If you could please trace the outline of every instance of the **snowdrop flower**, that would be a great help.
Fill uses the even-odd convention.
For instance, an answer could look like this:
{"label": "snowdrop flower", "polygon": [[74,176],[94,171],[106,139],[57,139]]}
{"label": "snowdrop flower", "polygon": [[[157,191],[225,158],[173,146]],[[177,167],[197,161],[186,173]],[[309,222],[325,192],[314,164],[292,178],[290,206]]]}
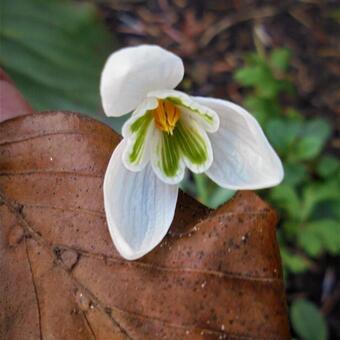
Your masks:
{"label": "snowdrop flower", "polygon": [[184,68],[182,60],[174,54],[155,45],[143,45],[136,47],[124,48],[112,54],[108,59],[102,73],[100,88],[103,107],[107,116],[117,117],[133,111],[131,118],[127,120],[122,129],[123,139],[114,151],[108,165],[104,181],[104,203],[108,226],[113,241],[120,254],[128,260],[140,258],[158,245],[166,234],[173,220],[178,193],[178,185],[184,176],[186,167],[195,173],[205,173],[221,187],[232,189],[256,189],[274,186],[280,183],[283,177],[282,163],[268,142],[258,123],[246,110],[235,104],[225,100],[190,96],[174,89],[183,80]]}

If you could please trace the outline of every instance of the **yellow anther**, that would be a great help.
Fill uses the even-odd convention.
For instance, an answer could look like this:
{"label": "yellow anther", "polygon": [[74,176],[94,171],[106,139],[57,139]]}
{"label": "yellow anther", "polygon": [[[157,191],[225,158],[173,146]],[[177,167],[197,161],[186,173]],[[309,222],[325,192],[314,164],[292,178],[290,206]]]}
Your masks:
{"label": "yellow anther", "polygon": [[158,106],[157,108],[153,110],[153,114],[155,121],[156,127],[162,131],[172,134],[178,120],[179,120],[180,116],[180,111],[174,104],[167,100],[158,100]]}

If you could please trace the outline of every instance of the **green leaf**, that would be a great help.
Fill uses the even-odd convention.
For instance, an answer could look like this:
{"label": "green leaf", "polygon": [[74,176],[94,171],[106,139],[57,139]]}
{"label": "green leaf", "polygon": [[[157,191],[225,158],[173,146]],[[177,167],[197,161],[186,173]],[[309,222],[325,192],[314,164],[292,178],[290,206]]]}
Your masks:
{"label": "green leaf", "polygon": [[302,196],[303,203],[301,207],[301,212],[302,220],[307,220],[312,214],[317,205],[323,202],[327,202],[337,200],[340,198],[339,183],[335,180],[330,180],[330,181],[319,183],[315,183],[311,182],[309,185],[305,186],[303,191]]}
{"label": "green leaf", "polygon": [[319,140],[313,137],[309,137],[307,136],[300,140],[297,144],[293,153],[293,159],[297,159],[302,161],[314,159],[320,152],[322,147],[322,145]]}
{"label": "green leaf", "polygon": [[259,85],[262,81],[263,79],[267,78],[267,76],[268,70],[262,65],[258,65],[254,66],[247,66],[236,71],[234,75],[235,80],[237,80],[241,85],[246,86],[254,86]]}
{"label": "green leaf", "polygon": [[247,53],[244,58],[247,65],[252,66],[264,64],[266,61],[261,55],[255,52],[249,52],[251,53]]}
{"label": "green leaf", "polygon": [[288,184],[292,186],[295,186],[302,183],[303,181],[308,180],[308,173],[305,165],[301,163],[291,163],[285,162],[284,165],[284,174],[285,172],[283,184]]}
{"label": "green leaf", "polygon": [[327,325],[324,317],[313,303],[307,300],[300,299],[293,302],[291,306],[290,313],[292,324],[295,331],[303,340],[325,340],[328,338],[328,334]]}
{"label": "green leaf", "polygon": [[328,203],[328,207],[329,207],[332,214],[333,215],[339,219],[340,219],[340,208],[339,210],[340,204],[340,196],[339,199],[333,201]]}
{"label": "green leaf", "polygon": [[[340,221],[329,219],[319,220],[310,222],[304,226],[304,231],[300,235],[300,240],[302,235],[309,235],[309,237],[313,237],[317,239],[320,245],[320,251],[324,250],[334,255],[340,254]],[[308,244],[307,247],[311,247]]]}
{"label": "green leaf", "polygon": [[322,242],[318,235],[305,228],[303,228],[298,235],[298,243],[299,245],[309,256],[314,257],[319,256],[322,251]]}
{"label": "green leaf", "polygon": [[232,190],[226,189],[220,187],[210,179],[207,175],[203,174],[198,174],[192,173],[194,179],[195,185],[196,190],[192,190],[192,192],[196,193],[196,198],[202,203],[208,207],[214,209],[218,208],[219,206],[227,201],[233,197],[236,192]]}
{"label": "green leaf", "polygon": [[292,107],[288,107],[285,111],[285,116],[290,119],[294,119],[299,121],[302,122],[303,122],[303,117],[301,113],[294,108]]}
{"label": "green leaf", "polygon": [[318,156],[325,144],[331,132],[331,129],[327,121],[323,119],[314,119],[305,123],[303,127],[300,140],[297,144],[295,148],[294,152],[291,158],[299,160],[310,160]]}
{"label": "green leaf", "polygon": [[264,126],[268,118],[274,117],[279,115],[280,113],[280,108],[277,102],[269,99],[263,98],[256,96],[247,96],[244,101],[244,104],[247,109],[252,113],[259,122],[261,126]]}
{"label": "green leaf", "polygon": [[273,119],[268,122],[266,129],[266,133],[270,141],[274,147],[279,153],[283,154],[287,153],[294,142],[298,136],[301,128],[302,123],[298,120],[292,119],[289,120],[285,119]]}
{"label": "green leaf", "polygon": [[338,171],[339,171],[340,166],[340,162],[336,157],[329,155],[325,155],[320,158],[320,159],[317,165],[316,170],[318,174],[322,177],[326,178],[334,174]]}
{"label": "green leaf", "polygon": [[208,177],[204,174],[197,174],[193,173],[193,177],[195,181],[197,194],[197,199],[207,206],[209,206],[209,201],[208,182]]}
{"label": "green leaf", "polygon": [[288,69],[291,57],[291,52],[289,49],[283,48],[279,48],[273,50],[270,56],[270,61],[272,66],[277,69],[283,71],[287,70]]}
{"label": "green leaf", "polygon": [[285,91],[284,87],[285,87],[283,83],[274,79],[272,75],[270,73],[270,76],[264,77],[259,83],[257,88],[258,96],[265,98],[272,99],[276,99],[276,96],[283,90]]}
{"label": "green leaf", "polygon": [[286,212],[289,217],[294,219],[299,220],[300,215],[301,203],[299,198],[294,188],[286,184],[282,184],[278,186],[271,189],[269,196],[270,200],[273,201],[276,206],[280,209]]}
{"label": "green leaf", "polygon": [[282,85],[280,80],[275,79],[273,74],[268,64],[264,63],[258,63],[253,66],[247,66],[243,68],[236,71],[233,77],[242,85],[248,87],[254,87],[257,92],[257,96],[264,98],[271,99],[275,99],[277,95],[282,89]]}
{"label": "green leaf", "polygon": [[73,2],[65,0],[1,0],[2,21],[0,27],[1,51],[0,64],[12,77],[20,90],[36,110],[67,110],[83,112],[109,123],[113,121],[103,115],[96,114],[101,108],[99,92],[99,81],[101,70],[106,58],[113,49],[114,42],[98,15],[96,8],[93,4],[81,2]]}
{"label": "green leaf", "polygon": [[208,205],[209,207],[215,209],[219,207],[221,205],[229,200],[234,196],[235,192],[235,191],[219,187],[216,187],[216,188],[210,196],[210,201]]}
{"label": "green leaf", "polygon": [[282,231],[284,231],[284,236],[289,240],[295,240],[296,235],[301,231],[300,229],[301,223],[298,222],[290,219],[286,219],[285,221],[282,221]]}
{"label": "green leaf", "polygon": [[179,185],[181,189],[182,190],[186,193],[197,199],[198,194],[197,193],[197,189],[195,183],[189,178],[188,173],[187,173],[183,180],[184,181],[181,181]]}
{"label": "green leaf", "polygon": [[[256,95],[262,98],[271,99],[277,101],[277,96],[281,93],[294,93],[294,88],[291,82],[286,79],[280,79],[275,75],[268,62],[260,57],[253,55],[246,57],[247,65],[234,73],[235,80],[245,87],[253,87],[256,91]],[[285,56],[285,52],[279,51],[273,54],[274,57],[273,66],[277,68],[283,66]]]}
{"label": "green leaf", "polygon": [[330,135],[331,131],[331,129],[329,123],[325,119],[321,118],[317,118],[308,121],[305,123],[303,131],[303,136],[307,136],[314,137],[321,140],[323,142],[325,142]]}
{"label": "green leaf", "polygon": [[310,265],[309,264],[304,258],[298,255],[294,254],[289,251],[281,244],[280,246],[280,250],[282,261],[284,266],[289,272],[296,273],[302,273],[308,270]]}
{"label": "green leaf", "polygon": [[289,95],[295,95],[296,93],[296,89],[292,83],[287,79],[278,79],[280,80],[276,80],[277,84],[277,94],[285,93]]}

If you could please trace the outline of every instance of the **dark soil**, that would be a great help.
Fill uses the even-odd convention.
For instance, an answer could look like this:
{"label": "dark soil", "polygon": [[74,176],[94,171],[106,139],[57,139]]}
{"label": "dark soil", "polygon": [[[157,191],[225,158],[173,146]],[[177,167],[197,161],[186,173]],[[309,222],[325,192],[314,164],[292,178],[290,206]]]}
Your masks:
{"label": "dark soil", "polygon": [[[334,128],[334,133],[328,145],[328,150],[340,156],[340,41],[339,37],[340,7],[338,1],[244,1],[238,0],[228,1],[153,0],[144,1],[132,0],[114,4],[108,1],[101,2],[100,7],[108,26],[118,39],[121,46],[151,43],[160,45],[177,53],[184,59],[186,75],[181,87],[186,91],[198,95],[226,98],[236,102],[242,102],[243,93],[232,77],[233,71],[242,65],[245,52],[254,51],[254,32],[266,50],[277,47],[289,47],[293,52],[292,77],[298,92],[292,104],[307,116],[322,116],[327,118]],[[315,302],[326,316],[330,327],[331,339],[340,339],[340,258],[325,257],[317,261],[315,269],[303,275],[290,276],[287,285],[287,294],[289,303],[295,296],[304,296]]]}

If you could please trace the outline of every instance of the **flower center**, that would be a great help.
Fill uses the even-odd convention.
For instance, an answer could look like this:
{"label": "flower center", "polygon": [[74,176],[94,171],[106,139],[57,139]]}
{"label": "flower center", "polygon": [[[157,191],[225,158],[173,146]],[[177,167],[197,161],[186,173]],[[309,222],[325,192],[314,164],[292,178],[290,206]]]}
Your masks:
{"label": "flower center", "polygon": [[162,131],[167,132],[167,133],[172,135],[177,122],[179,119],[181,114],[179,109],[172,103],[168,100],[162,100],[158,99],[158,106],[157,108],[153,110],[153,114],[155,121],[156,127]]}

